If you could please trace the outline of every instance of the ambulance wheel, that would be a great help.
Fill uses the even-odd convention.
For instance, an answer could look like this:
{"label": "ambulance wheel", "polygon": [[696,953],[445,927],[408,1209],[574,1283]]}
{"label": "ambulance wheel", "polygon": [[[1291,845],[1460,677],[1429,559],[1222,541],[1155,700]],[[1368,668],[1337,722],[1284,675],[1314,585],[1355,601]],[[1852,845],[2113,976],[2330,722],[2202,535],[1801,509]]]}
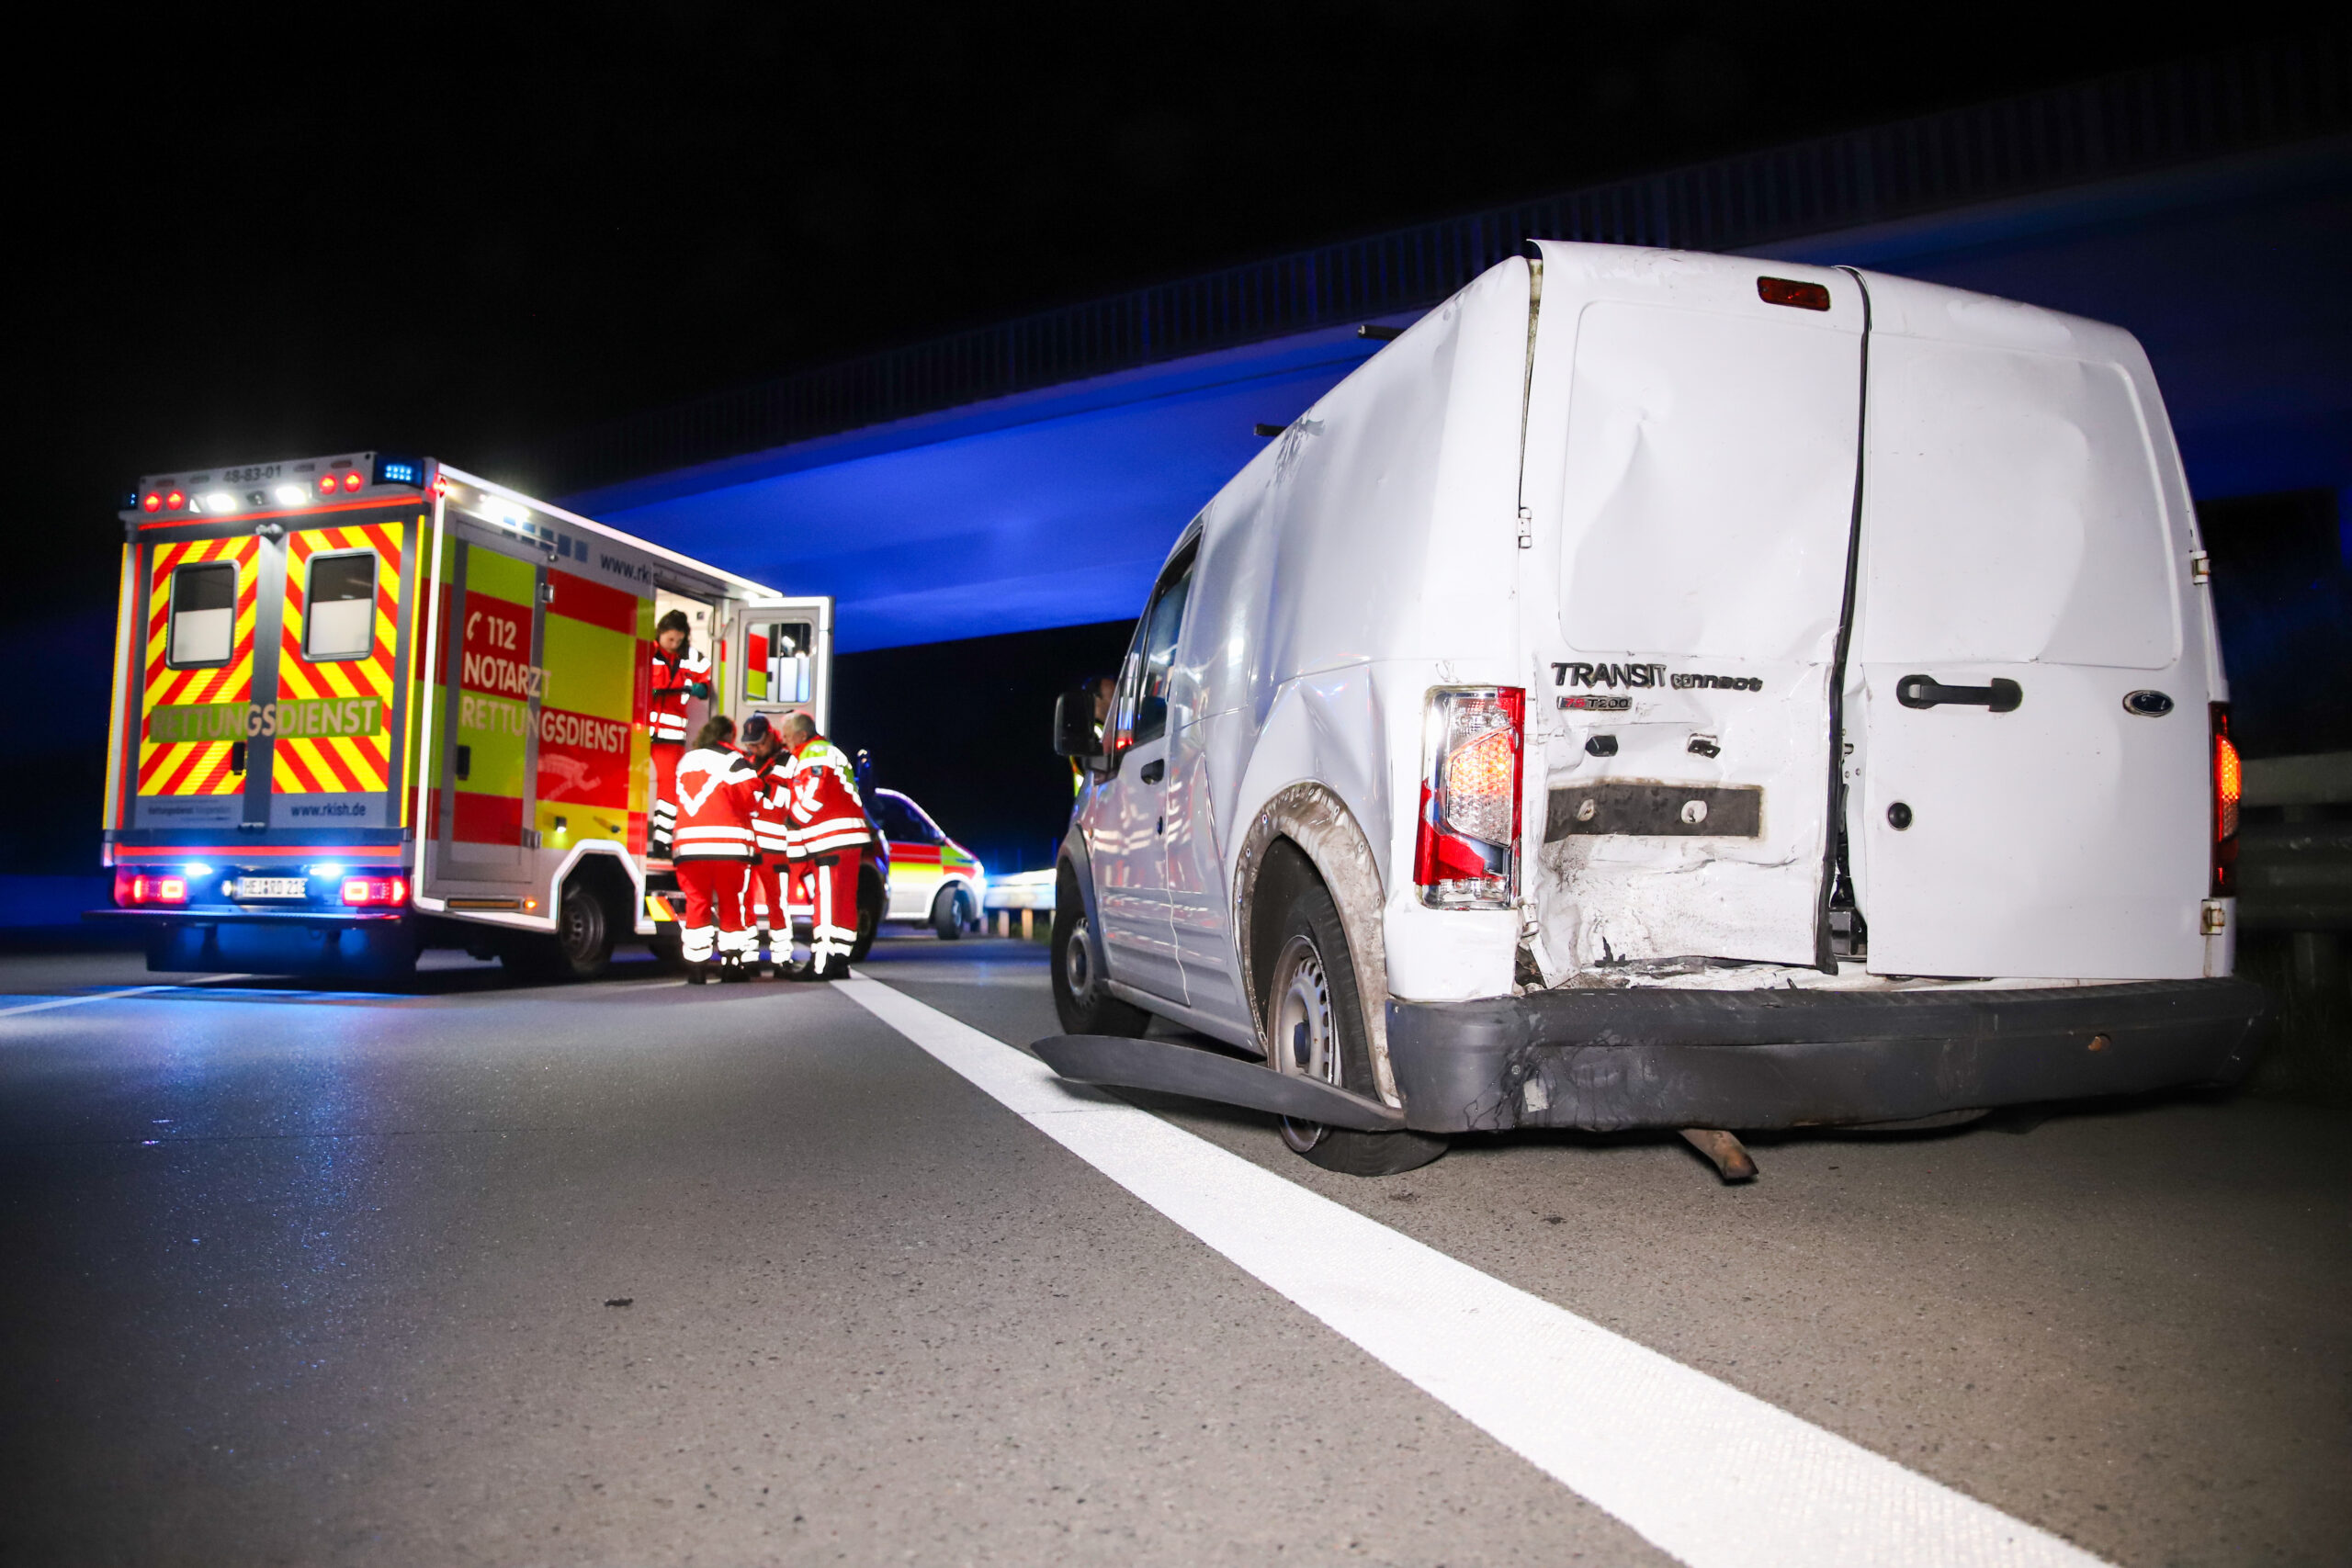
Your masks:
{"label": "ambulance wheel", "polygon": [[850,962],[856,964],[865,962],[870,952],[883,917],[884,897],[880,879],[870,872],[863,872],[860,878],[858,895],[858,918],[855,938],[849,955]]}
{"label": "ambulance wheel", "polygon": [[1051,931],[1050,979],[1057,1019],[1067,1033],[1137,1037],[1145,1032],[1151,1015],[1108,992],[1073,869],[1065,863],[1057,875],[1055,912]]}
{"label": "ambulance wheel", "polygon": [[930,915],[930,922],[937,937],[943,941],[960,940],[971,919],[969,893],[959,887],[943,888],[934,899]]}
{"label": "ambulance wheel", "polygon": [[[1306,855],[1285,842],[1269,855],[1260,877],[1261,907],[1274,918],[1253,934],[1253,946],[1272,961],[1258,963],[1269,1065],[1283,1072],[1318,1079],[1367,1098],[1379,1099],[1352,963],[1337,906]],[[1279,1123],[1283,1144],[1314,1165],[1338,1173],[1367,1177],[1399,1174],[1431,1163],[1447,1152],[1446,1139],[1409,1131],[1377,1134],[1284,1118]]]}
{"label": "ambulance wheel", "polygon": [[554,934],[509,951],[518,968],[530,977],[559,981],[592,980],[603,976],[608,966],[613,942],[611,916],[597,888],[576,876],[563,886]]}

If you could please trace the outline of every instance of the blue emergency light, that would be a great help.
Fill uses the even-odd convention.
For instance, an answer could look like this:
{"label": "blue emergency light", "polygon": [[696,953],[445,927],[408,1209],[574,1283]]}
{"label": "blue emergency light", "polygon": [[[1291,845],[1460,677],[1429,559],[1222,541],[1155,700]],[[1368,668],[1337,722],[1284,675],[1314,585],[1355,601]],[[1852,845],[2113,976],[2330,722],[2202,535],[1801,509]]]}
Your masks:
{"label": "blue emergency light", "polygon": [[373,480],[377,485],[392,484],[422,488],[424,465],[421,460],[379,456],[375,460]]}

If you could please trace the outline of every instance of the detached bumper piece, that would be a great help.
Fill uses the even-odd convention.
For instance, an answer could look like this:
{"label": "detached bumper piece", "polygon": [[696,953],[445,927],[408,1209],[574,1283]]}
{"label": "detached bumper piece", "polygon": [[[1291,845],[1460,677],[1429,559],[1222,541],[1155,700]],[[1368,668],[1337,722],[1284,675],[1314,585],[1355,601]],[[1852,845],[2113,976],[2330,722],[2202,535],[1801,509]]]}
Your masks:
{"label": "detached bumper piece", "polygon": [[1756,1130],[1909,1121],[1953,1111],[2236,1082],[2250,1066],[2268,1022],[2265,993],[2250,981],[2220,978],[2048,988],[1893,991],[1589,989],[1446,1003],[1389,1003],[1388,1052],[1411,1129],[1437,1134],[1534,1127],[1607,1131],[1638,1128]]}
{"label": "detached bumper piece", "polygon": [[1076,1082],[1158,1091],[1272,1112],[1301,1121],[1361,1131],[1385,1132],[1404,1128],[1405,1116],[1391,1107],[1319,1081],[1284,1074],[1257,1064],[1166,1041],[1092,1035],[1059,1035],[1037,1041],[1032,1048],[1060,1077]]}

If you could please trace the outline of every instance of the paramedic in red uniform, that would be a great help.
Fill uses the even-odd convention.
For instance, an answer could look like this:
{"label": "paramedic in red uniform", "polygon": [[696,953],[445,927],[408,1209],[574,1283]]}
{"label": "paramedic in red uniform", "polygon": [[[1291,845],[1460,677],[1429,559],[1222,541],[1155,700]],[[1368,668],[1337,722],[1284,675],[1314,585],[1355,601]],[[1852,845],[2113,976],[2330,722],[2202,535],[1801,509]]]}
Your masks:
{"label": "paramedic in red uniform", "polygon": [[748,959],[763,972],[789,970],[792,961],[792,926],[783,892],[788,850],[784,772],[790,760],[781,739],[765,715],[753,715],[744,722],[740,739],[759,777],[752,813],[756,856],[749,871],[745,902],[752,931]]}
{"label": "paramedic in red uniform", "polygon": [[672,609],[660,619],[650,660],[649,725],[654,779],[648,852],[655,859],[670,855],[676,818],[675,772],[686,745],[688,701],[709,698],[711,662],[707,654],[689,646],[690,623],[684,610]]}
{"label": "paramedic in red uniform", "polygon": [[859,872],[870,834],[849,758],[818,732],[812,718],[796,712],[781,720],[778,728],[793,759],[785,774],[789,861],[796,869],[806,868],[812,902],[810,962],[796,977],[812,980],[831,980],[844,976],[856,938]]}
{"label": "paramedic in red uniform", "polygon": [[676,812],[673,861],[685,904],[681,936],[689,983],[707,983],[716,956],[722,980],[749,979],[742,959],[749,940],[743,919],[746,873],[757,853],[752,820],[759,777],[750,759],[732,744],[734,723],[721,715],[707,721],[675,766]]}

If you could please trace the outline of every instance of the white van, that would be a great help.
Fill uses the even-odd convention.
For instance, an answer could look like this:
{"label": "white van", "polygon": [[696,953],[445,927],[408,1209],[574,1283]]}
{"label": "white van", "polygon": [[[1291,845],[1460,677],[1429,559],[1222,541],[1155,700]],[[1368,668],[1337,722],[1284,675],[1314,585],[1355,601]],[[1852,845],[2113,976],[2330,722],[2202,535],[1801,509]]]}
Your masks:
{"label": "white van", "polygon": [[[1182,534],[1145,606],[1103,749],[1075,698],[1057,719],[1057,746],[1091,770],[1060,862],[1052,977],[1064,1035],[1038,1049],[1067,1077],[1171,1090],[1281,1112],[1291,1145],[1330,1168],[1385,1174],[1435,1158],[1447,1134],[1520,1127],[1734,1129],[1951,1122],[2007,1103],[2232,1081],[2247,1067],[2266,1011],[2258,987],[2232,978],[2237,764],[2193,508],[2147,356],[2121,329],[1874,273],[1546,241],[1490,270],[1404,333],[1274,438]],[[1139,1037],[1156,1013],[1256,1058]]]}

